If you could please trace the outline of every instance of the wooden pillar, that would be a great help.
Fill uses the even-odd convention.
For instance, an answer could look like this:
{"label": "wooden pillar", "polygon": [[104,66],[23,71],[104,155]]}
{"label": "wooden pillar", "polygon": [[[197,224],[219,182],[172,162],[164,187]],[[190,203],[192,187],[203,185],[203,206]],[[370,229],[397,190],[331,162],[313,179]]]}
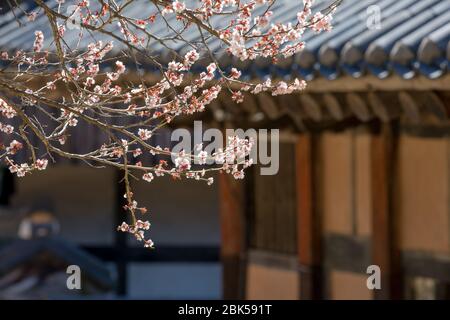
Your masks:
{"label": "wooden pillar", "polygon": [[242,262],[242,259],[245,248],[244,205],[244,182],[235,180],[231,175],[223,173],[219,175],[218,179],[220,192],[219,199],[221,234],[221,249],[222,273],[223,299],[244,299],[244,284],[245,267]]}
{"label": "wooden pillar", "polygon": [[6,206],[10,204],[10,200],[15,190],[15,177],[10,171],[10,170],[5,167],[0,167],[0,206]]}
{"label": "wooden pillar", "polygon": [[371,162],[372,200],[372,258],[373,264],[378,265],[381,270],[381,290],[374,290],[374,299],[400,299],[402,295],[400,264],[400,252],[398,246],[396,227],[396,219],[394,207],[396,174],[398,132],[397,123],[392,122],[384,124],[377,123],[374,129],[374,133],[372,137]]}
{"label": "wooden pillar", "polygon": [[311,134],[303,134],[299,136],[296,146],[297,215],[298,233],[298,256],[300,267],[300,299],[322,299],[322,293],[321,247],[321,225],[318,207],[316,188],[317,177],[316,173],[317,163],[317,156],[316,147],[313,142],[314,140]]}

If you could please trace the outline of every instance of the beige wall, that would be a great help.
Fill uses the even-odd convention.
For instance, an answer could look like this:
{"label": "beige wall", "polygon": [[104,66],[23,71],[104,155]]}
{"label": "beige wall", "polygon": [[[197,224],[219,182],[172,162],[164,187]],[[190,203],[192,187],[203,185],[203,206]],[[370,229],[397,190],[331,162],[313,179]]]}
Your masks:
{"label": "beige wall", "polygon": [[[449,181],[450,175],[449,138],[422,138],[405,135],[401,135],[399,143],[399,162],[396,167],[399,181],[397,191],[394,195],[394,201],[399,219],[399,236],[401,248],[411,250],[425,250],[443,253],[448,253],[450,249],[449,222]],[[369,134],[354,129],[339,133],[323,133],[320,143],[320,148],[322,155],[322,190],[324,225],[324,231],[328,233],[336,233],[350,235],[371,236],[371,208],[372,204],[371,191],[370,163],[371,141]]]}
{"label": "beige wall", "polygon": [[329,286],[330,298],[336,300],[369,300],[373,298],[373,292],[367,288],[367,276],[355,273],[350,272],[338,271],[330,271],[330,277]]}
{"label": "beige wall", "polygon": [[371,234],[371,191],[370,168],[370,137],[369,133],[356,129],[338,133],[324,133],[320,141],[320,148],[322,163],[321,178],[321,198],[323,199],[324,231],[328,233],[335,233],[351,235],[367,236]]}
{"label": "beige wall", "polygon": [[266,300],[292,300],[299,299],[300,287],[299,271],[283,268],[253,263],[249,263],[247,267],[247,273],[246,296],[247,299]]}
{"label": "beige wall", "polygon": [[342,133],[323,133],[321,139],[322,179],[321,185],[322,187],[323,211],[324,217],[324,231],[343,234],[352,234],[352,161],[352,141],[350,132]]}
{"label": "beige wall", "polygon": [[355,194],[356,228],[356,232],[358,236],[370,236],[372,233],[372,205],[371,172],[371,138],[369,133],[365,132],[355,134],[355,151],[354,155],[355,159],[355,186],[354,190]]}
{"label": "beige wall", "polygon": [[403,136],[400,141],[400,181],[398,198],[400,222],[400,242],[402,249],[413,250],[423,250],[441,253],[449,253],[449,160],[449,140],[442,138],[420,138],[408,136]]}

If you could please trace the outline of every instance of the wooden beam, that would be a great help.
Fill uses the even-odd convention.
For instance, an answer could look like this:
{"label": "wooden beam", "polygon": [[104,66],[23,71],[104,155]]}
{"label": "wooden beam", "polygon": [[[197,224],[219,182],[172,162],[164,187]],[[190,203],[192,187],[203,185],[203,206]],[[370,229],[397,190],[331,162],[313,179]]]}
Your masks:
{"label": "wooden beam", "polygon": [[219,197],[220,222],[221,228],[221,259],[223,268],[222,273],[223,299],[243,299],[245,291],[243,278],[245,273],[245,267],[242,261],[245,245],[244,207],[244,187],[243,182],[237,181],[230,175],[224,173],[219,175],[218,179],[220,192]]}
{"label": "wooden beam", "polygon": [[372,265],[371,261],[370,238],[362,236],[360,237],[333,233],[323,236],[324,248],[324,254],[323,265],[329,270],[338,270],[357,273],[366,275],[367,266]]}
{"label": "wooden beam", "polygon": [[404,267],[404,272],[406,276],[415,277],[424,277],[433,278],[440,281],[450,283],[450,258],[445,254],[437,254],[428,252],[424,252],[404,251],[402,254],[402,264]]}
{"label": "wooden beam", "polygon": [[316,177],[314,170],[317,161],[312,134],[303,134],[299,136],[296,146],[296,176],[297,194],[298,256],[300,267],[300,299],[318,299],[322,298],[322,290],[321,253],[321,225],[316,204],[318,202],[316,198],[315,187]]}
{"label": "wooden beam", "polygon": [[258,106],[259,104],[259,109],[262,110],[267,117],[268,119],[273,120],[277,119],[283,115],[283,113],[280,109],[275,100],[271,95],[265,92],[264,92],[257,94]]}
{"label": "wooden beam", "polygon": [[230,95],[226,93],[220,93],[218,99],[219,104],[220,103],[221,107],[225,112],[225,119],[228,120],[242,117],[241,107],[235,102],[231,99]]}
{"label": "wooden beam", "polygon": [[369,103],[374,114],[383,122],[388,122],[400,116],[400,108],[397,101],[397,95],[392,93],[384,92],[369,92],[367,96]]}
{"label": "wooden beam", "polygon": [[298,259],[296,255],[293,255],[258,249],[251,249],[248,253],[248,262],[262,266],[263,266],[287,270],[298,270]]}
{"label": "wooden beam", "polygon": [[375,299],[399,299],[402,295],[400,265],[400,253],[396,237],[398,233],[396,226],[397,219],[394,208],[396,174],[398,130],[396,121],[394,124],[380,124],[374,128],[374,134],[372,135],[371,150],[372,212],[372,258],[373,264],[378,265],[381,270],[381,290],[375,290],[374,295]]}
{"label": "wooden beam", "polygon": [[425,100],[424,103],[425,106],[429,111],[431,113],[439,120],[443,122],[445,122],[448,120],[448,116],[446,107],[444,103],[437,94],[432,91],[426,91],[423,98]]}
{"label": "wooden beam", "polygon": [[337,95],[329,93],[325,93],[324,95],[323,93],[323,102],[329,113],[336,121],[341,121],[345,119],[348,115],[348,113],[344,107],[342,102],[339,99]]}
{"label": "wooden beam", "polygon": [[299,102],[295,94],[291,94],[289,95],[282,95],[278,97],[278,103],[283,111],[288,115],[293,122],[295,126],[296,130],[301,131],[305,129],[302,119],[304,115],[302,110],[301,110]]}
{"label": "wooden beam", "polygon": [[448,112],[443,99],[441,99],[439,95],[431,91],[425,92],[418,92],[416,91],[410,92],[403,91],[398,94],[400,104],[411,122],[417,123],[421,122],[422,123],[437,124],[446,123],[448,119]]}
{"label": "wooden beam", "polygon": [[125,253],[112,246],[91,246],[89,245],[81,246],[82,249],[102,260],[102,261],[115,262],[119,256],[123,256],[122,258],[128,263],[135,262],[152,263],[150,262],[165,263],[210,263],[215,264],[220,263],[220,247],[215,245],[209,246],[191,246],[182,244],[184,245],[157,246],[156,250],[151,251],[147,248],[141,247],[128,247]]}
{"label": "wooden beam", "polygon": [[373,75],[369,75],[359,78],[354,78],[350,76],[342,76],[332,81],[322,77],[318,77],[308,82],[307,91],[316,93],[327,92],[366,92],[371,90],[384,91],[391,91],[393,92],[401,90],[428,91],[428,90],[447,91],[450,86],[450,74],[447,74],[437,79],[430,79],[420,75],[411,79],[406,81],[398,76],[397,75],[393,75],[385,79],[380,79]]}
{"label": "wooden beam", "polygon": [[402,124],[401,129],[402,133],[413,136],[421,137],[426,138],[443,138],[450,137],[450,124],[442,125],[438,125],[416,124]]}
{"label": "wooden beam", "polygon": [[257,99],[256,98],[254,94],[246,93],[244,93],[244,101],[241,105],[243,110],[247,112],[249,114],[254,114],[260,111],[258,107]]}
{"label": "wooden beam", "polygon": [[365,122],[369,121],[372,117],[372,114],[367,104],[361,94],[352,92],[353,93],[348,93],[346,96],[348,106],[354,115],[361,121]]}
{"label": "wooden beam", "polygon": [[421,112],[419,103],[415,100],[411,94],[405,91],[402,91],[398,93],[398,97],[400,104],[400,105],[405,116],[408,121],[414,123],[420,123],[421,121]]}
{"label": "wooden beam", "polygon": [[310,94],[305,93],[301,93],[299,96],[301,106],[305,114],[312,120],[316,122],[320,122],[323,118],[323,113],[320,105],[316,99]]}

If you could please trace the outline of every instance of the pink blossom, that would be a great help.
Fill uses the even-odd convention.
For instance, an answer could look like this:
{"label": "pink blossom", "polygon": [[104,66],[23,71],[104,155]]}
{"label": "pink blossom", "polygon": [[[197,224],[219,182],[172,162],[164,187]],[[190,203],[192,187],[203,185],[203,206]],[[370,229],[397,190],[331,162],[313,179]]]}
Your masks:
{"label": "pink blossom", "polygon": [[37,159],[35,164],[37,169],[40,170],[45,170],[48,164],[48,160],[46,159]]}
{"label": "pink blossom", "polygon": [[176,0],[177,1],[173,1],[172,6],[174,11],[178,13],[179,13],[183,12],[186,8],[186,5],[182,2],[180,2]]}
{"label": "pink blossom", "polygon": [[40,52],[42,49],[44,39],[44,35],[43,35],[42,31],[35,31],[35,39],[33,47],[34,52]]}
{"label": "pink blossom", "polygon": [[234,91],[236,92],[232,92],[232,100],[239,104],[240,102],[241,104],[244,100],[244,95],[239,91]]}
{"label": "pink blossom", "polygon": [[321,12],[317,12],[313,17],[311,22],[312,24],[311,28],[316,32],[320,32],[324,30],[328,31],[332,29],[331,22],[331,16],[329,15],[324,16]]}
{"label": "pink blossom", "polygon": [[12,134],[14,131],[14,127],[10,125],[6,125],[0,122],[0,131],[6,134]]}
{"label": "pink blossom", "polygon": [[20,142],[16,140],[13,140],[10,144],[6,149],[7,152],[12,155],[16,154],[17,152],[23,148],[23,144]]}
{"label": "pink blossom", "polygon": [[200,151],[198,154],[198,164],[203,165],[201,164],[206,164],[207,156],[208,158],[208,153],[205,151]]}
{"label": "pink blossom", "polygon": [[10,119],[16,116],[17,112],[2,99],[0,97],[0,113],[7,118],[11,118]]}
{"label": "pink blossom", "polygon": [[154,178],[154,177],[152,173],[146,173],[142,176],[143,180],[144,180],[148,182],[151,182]]}
{"label": "pink blossom", "polygon": [[118,74],[122,74],[125,72],[125,68],[126,69],[124,64],[120,61],[116,61],[117,72]]}
{"label": "pink blossom", "polygon": [[133,155],[134,158],[135,156],[135,158],[142,154],[142,150],[139,148],[137,148],[132,151]]}
{"label": "pink blossom", "polygon": [[230,78],[235,79],[239,79],[241,76],[241,71],[237,70],[239,69],[233,68],[232,67],[230,74]]}
{"label": "pink blossom", "polygon": [[188,67],[192,66],[199,58],[199,56],[198,52],[194,49],[185,54],[184,61],[184,65]]}
{"label": "pink blossom", "polygon": [[191,167],[191,162],[188,155],[183,151],[178,154],[177,158],[175,158],[174,162],[177,169],[182,172],[190,169]]}
{"label": "pink blossom", "polygon": [[142,128],[138,130],[138,134],[141,139],[145,141],[146,140],[150,139],[151,135],[152,137],[152,133],[151,131],[147,129],[142,129]]}

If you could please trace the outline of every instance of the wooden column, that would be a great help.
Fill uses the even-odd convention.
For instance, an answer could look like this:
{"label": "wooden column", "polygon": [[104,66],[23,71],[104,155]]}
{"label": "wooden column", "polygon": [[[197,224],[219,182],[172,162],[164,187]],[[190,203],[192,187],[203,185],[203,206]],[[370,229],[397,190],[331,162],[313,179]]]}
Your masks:
{"label": "wooden column", "polygon": [[372,138],[371,155],[372,211],[372,258],[373,264],[378,265],[381,270],[381,290],[374,290],[374,299],[397,299],[401,298],[400,252],[397,245],[396,234],[396,219],[394,207],[395,193],[394,195],[397,169],[397,150],[398,132],[397,123],[393,122],[385,124],[376,123]]}
{"label": "wooden column", "polygon": [[244,182],[235,180],[230,174],[219,174],[218,180],[220,193],[219,201],[221,232],[221,259],[223,268],[222,273],[223,299],[244,299],[244,280],[245,270],[242,261],[243,253],[245,249],[244,205]]}
{"label": "wooden column", "polygon": [[0,167],[0,205],[6,206],[10,204],[10,200],[12,195],[14,194],[15,188],[15,177],[10,171],[7,167]]}
{"label": "wooden column", "polygon": [[317,176],[315,172],[317,165],[317,158],[316,147],[313,142],[314,140],[311,134],[303,134],[299,136],[296,146],[296,174],[297,196],[298,252],[298,256],[300,267],[300,299],[322,299],[322,293],[321,247],[321,224],[318,212],[318,205],[316,189]]}

